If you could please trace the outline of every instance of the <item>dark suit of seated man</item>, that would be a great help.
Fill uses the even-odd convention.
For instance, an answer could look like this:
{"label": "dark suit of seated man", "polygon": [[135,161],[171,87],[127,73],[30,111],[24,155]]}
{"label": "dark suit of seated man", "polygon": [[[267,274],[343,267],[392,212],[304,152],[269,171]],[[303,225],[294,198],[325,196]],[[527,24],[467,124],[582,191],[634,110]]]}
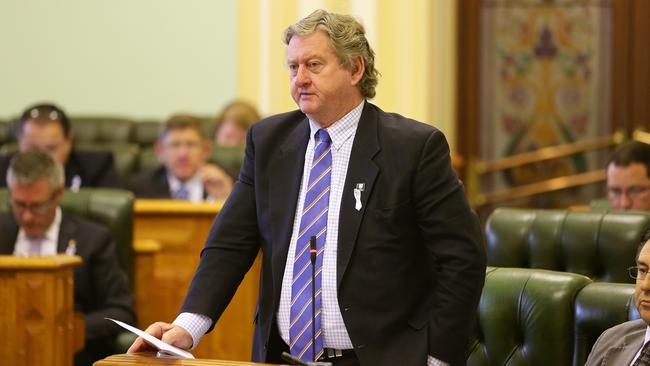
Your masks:
{"label": "dark suit of seated man", "polygon": [[[48,152],[53,158],[64,166],[65,176],[65,187],[75,191],[82,187],[119,187],[119,181],[114,167],[113,154],[108,151],[81,151],[73,149],[73,135],[69,121],[64,111],[52,104],[39,104],[27,108],[22,114],[18,122],[18,141],[20,151],[26,151],[30,149],[37,149]],[[1,156],[0,161],[0,185],[4,186],[6,182],[6,173],[11,156]]]}
{"label": "dark suit of seated man", "polygon": [[35,150],[15,154],[9,168],[7,182],[10,192],[10,202],[13,214],[0,214],[0,254],[12,254],[22,256],[43,256],[61,253],[76,254],[82,258],[82,265],[76,268],[74,274],[74,292],[75,310],[85,315],[85,348],[75,355],[75,366],[90,365],[95,361],[113,353],[114,338],[121,330],[103,317],[115,318],[135,325],[135,314],[133,308],[133,299],[126,276],[119,265],[114,243],[109,232],[100,225],[63,212],[59,207],[63,193],[63,171],[61,165],[44,152]]}
{"label": "dark suit of seated man", "polygon": [[225,199],[231,191],[233,183],[231,178],[222,168],[207,163],[211,148],[209,141],[205,137],[199,120],[189,115],[173,115],[163,125],[155,149],[156,155],[162,166],[150,171],[145,171],[133,177],[127,186],[139,198],[168,198],[185,199],[195,202],[206,200],[212,200]]}
{"label": "dark suit of seated man", "polygon": [[598,339],[594,345],[585,366],[625,366],[630,365],[635,366],[648,365],[650,361],[650,276],[647,277],[650,265],[650,228],[647,229],[641,241],[636,261],[638,265],[630,270],[630,275],[636,278],[636,284],[634,298],[635,304],[642,319],[625,322],[605,331]]}

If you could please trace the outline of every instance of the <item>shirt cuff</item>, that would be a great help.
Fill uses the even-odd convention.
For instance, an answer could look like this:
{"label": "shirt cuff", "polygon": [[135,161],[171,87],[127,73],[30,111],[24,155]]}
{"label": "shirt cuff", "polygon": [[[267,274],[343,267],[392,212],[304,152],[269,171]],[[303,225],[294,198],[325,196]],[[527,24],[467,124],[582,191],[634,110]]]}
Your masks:
{"label": "shirt cuff", "polygon": [[191,336],[193,340],[192,347],[189,349],[194,349],[198,344],[203,335],[207,332],[212,324],[212,321],[210,317],[200,314],[194,313],[184,312],[179,314],[172,324],[179,326],[186,330]]}
{"label": "shirt cuff", "polygon": [[428,355],[427,358],[427,366],[449,366],[449,364],[445,362],[435,358],[432,356]]}

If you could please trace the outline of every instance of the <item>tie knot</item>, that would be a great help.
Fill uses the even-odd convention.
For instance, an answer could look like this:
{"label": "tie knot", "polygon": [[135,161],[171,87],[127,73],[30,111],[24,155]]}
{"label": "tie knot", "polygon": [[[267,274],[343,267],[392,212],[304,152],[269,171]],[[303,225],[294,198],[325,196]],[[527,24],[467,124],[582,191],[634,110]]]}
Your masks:
{"label": "tie knot", "polygon": [[325,129],[319,129],[316,134],[316,138],[320,141],[326,144],[331,144],[331,139],[328,133]]}

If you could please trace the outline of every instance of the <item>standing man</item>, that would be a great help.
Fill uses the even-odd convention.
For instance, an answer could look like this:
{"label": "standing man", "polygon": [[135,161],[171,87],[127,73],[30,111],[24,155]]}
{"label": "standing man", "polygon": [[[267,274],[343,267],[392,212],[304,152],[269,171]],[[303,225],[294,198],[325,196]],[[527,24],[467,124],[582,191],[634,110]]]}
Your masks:
{"label": "standing man", "polygon": [[[32,149],[36,149],[47,152],[58,162],[64,166],[66,188],[75,191],[82,187],[119,187],[119,182],[114,166],[113,155],[108,151],[85,151],[75,150],[73,146],[73,135],[69,120],[64,111],[55,105],[51,104],[37,104],[26,109],[18,121],[18,137],[19,150],[23,152]],[[0,161],[0,185],[4,185],[6,180],[6,173],[11,156],[1,156]]]}
{"label": "standing man", "polygon": [[46,256],[61,253],[76,254],[82,258],[82,265],[74,269],[74,294],[75,310],[85,315],[85,347],[75,355],[75,366],[91,365],[95,361],[113,353],[116,336],[121,329],[103,318],[110,317],[132,324],[136,323],[133,307],[133,299],[126,276],[119,265],[114,243],[109,232],[103,226],[63,212],[59,206],[62,199],[64,188],[63,167],[45,152],[34,150],[16,153],[12,159],[7,176],[12,213],[0,214],[0,254],[11,254],[21,256]]}
{"label": "standing man", "polygon": [[650,231],[649,227],[642,238],[637,256],[637,266],[630,269],[630,275],[636,279],[634,298],[635,304],[642,319],[629,321],[615,326],[605,331],[598,339],[594,345],[585,365],[590,366],[642,366],[650,364],[650,277],[648,273],[650,269]]}
{"label": "standing man", "polygon": [[608,198],[613,209],[618,210],[631,210],[650,211],[650,145],[636,141],[630,141],[618,147],[612,155],[607,166],[607,180]]}
{"label": "standing man", "polygon": [[159,137],[155,145],[155,152],[161,166],[152,170],[143,172],[130,179],[129,188],[139,198],[169,198],[184,199],[195,202],[226,199],[232,188],[232,179],[225,171],[213,164],[207,164],[211,149],[211,145],[204,135],[200,122],[197,118],[187,115],[174,115],[163,124]]}
{"label": "standing man", "polygon": [[[201,335],[213,327],[261,248],[263,256],[259,303],[255,319],[253,361],[278,363],[284,350],[304,360],[323,360],[338,365],[464,365],[468,339],[484,280],[485,260],[478,221],[468,206],[463,189],[451,166],[448,146],[442,133],[431,126],[380,110],[365,100],[374,97],[378,74],[363,27],[352,17],[318,10],[285,30],[291,95],[301,110],[266,118],[249,129],[242,172],[208,237],[199,265],[180,313],[174,324],[154,323],[146,331],[186,350],[196,345]],[[146,350],[148,346],[140,338],[132,345],[130,352]],[[311,267],[316,274],[312,294]],[[314,258],[310,258],[310,245],[314,243]]]}

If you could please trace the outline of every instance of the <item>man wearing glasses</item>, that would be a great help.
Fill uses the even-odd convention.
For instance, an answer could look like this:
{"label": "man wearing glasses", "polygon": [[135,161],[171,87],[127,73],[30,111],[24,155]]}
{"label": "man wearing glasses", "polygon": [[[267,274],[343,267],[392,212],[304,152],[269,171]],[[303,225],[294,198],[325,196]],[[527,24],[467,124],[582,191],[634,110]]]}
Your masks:
{"label": "man wearing glasses", "polygon": [[615,150],[608,163],[607,168],[607,180],[608,198],[613,209],[618,210],[629,210],[650,211],[650,145],[636,141],[632,141],[622,145]]}
{"label": "man wearing glasses", "polygon": [[231,191],[233,183],[232,178],[220,168],[207,162],[210,155],[211,145],[205,137],[200,121],[196,118],[188,115],[174,115],[164,123],[155,147],[156,154],[161,166],[151,171],[146,171],[133,177],[129,184],[129,188],[138,198],[169,198],[189,200],[195,202],[225,199]]}
{"label": "man wearing glasses", "polygon": [[114,338],[120,331],[103,317],[111,317],[134,325],[133,297],[129,288],[127,278],[119,265],[114,243],[108,231],[100,225],[63,212],[59,206],[63,196],[64,186],[63,167],[47,153],[35,150],[15,154],[11,161],[7,175],[12,213],[0,213],[0,254],[23,256],[47,256],[59,253],[76,254],[82,258],[82,265],[76,268],[74,274],[74,292],[75,310],[85,315],[85,348],[75,355],[75,365],[90,365],[95,361],[113,353]]}
{"label": "man wearing glasses", "polygon": [[648,273],[650,266],[650,245],[647,245],[650,240],[650,228],[648,228],[642,238],[636,260],[637,266],[630,268],[630,274],[636,281],[634,301],[642,319],[629,321],[610,328],[601,335],[594,345],[585,366],[605,366],[610,365],[637,366],[650,365],[650,277]]}

